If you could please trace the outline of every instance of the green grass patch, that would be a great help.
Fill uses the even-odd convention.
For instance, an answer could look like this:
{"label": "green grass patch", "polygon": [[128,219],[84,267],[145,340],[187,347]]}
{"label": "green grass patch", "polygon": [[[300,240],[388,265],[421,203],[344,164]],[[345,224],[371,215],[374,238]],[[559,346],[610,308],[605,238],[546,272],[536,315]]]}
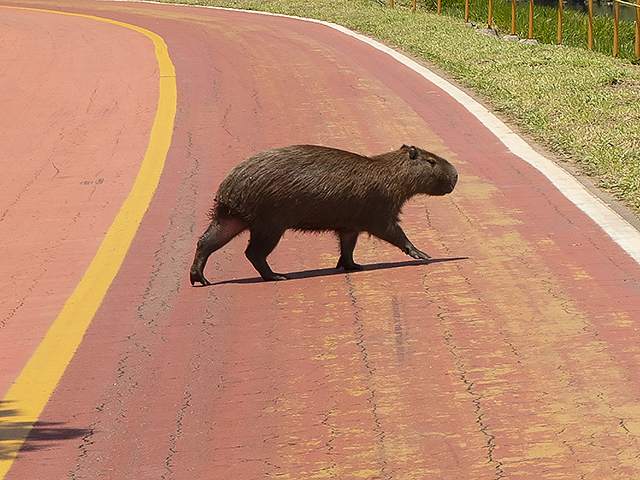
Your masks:
{"label": "green grass patch", "polygon": [[[628,61],[573,46],[559,46],[548,44],[530,45],[479,35],[473,29],[463,24],[463,13],[450,12],[453,16],[433,14],[422,4],[416,13],[411,12],[409,3],[401,3],[394,9],[373,0],[315,0],[311,3],[297,0],[202,0],[193,3],[266,11],[315,18],[340,24],[369,35],[440,67],[458,82],[476,92],[487,106],[500,113],[536,141],[577,165],[582,172],[592,176],[600,186],[606,188],[620,200],[640,212],[640,67]],[[510,11],[506,30],[510,27]],[[501,30],[502,19],[497,22]]]}

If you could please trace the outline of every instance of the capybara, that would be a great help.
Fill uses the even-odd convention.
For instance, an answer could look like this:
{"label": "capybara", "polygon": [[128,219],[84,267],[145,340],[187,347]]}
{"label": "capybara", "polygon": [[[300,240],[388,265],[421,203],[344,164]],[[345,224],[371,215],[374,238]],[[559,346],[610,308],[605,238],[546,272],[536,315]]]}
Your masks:
{"label": "capybara", "polygon": [[367,232],[396,246],[415,259],[427,259],[431,257],[419,250],[411,243],[398,223],[401,210],[406,201],[417,194],[440,196],[452,192],[458,180],[456,169],[445,159],[416,147],[403,145],[400,149],[372,157],[367,157],[341,150],[320,146],[301,145],[277,148],[256,154],[234,168],[219,187],[213,208],[210,213],[211,223],[199,240],[190,273],[191,284],[211,285],[204,275],[204,268],[209,256],[245,229],[250,230],[250,239],[245,254],[264,280],[282,280],[288,277],[273,272],[267,262],[267,257],[273,250],[286,230],[291,229],[303,231],[336,231],[340,244],[340,256],[336,269],[354,270],[362,268],[353,261],[353,252],[360,232]]}

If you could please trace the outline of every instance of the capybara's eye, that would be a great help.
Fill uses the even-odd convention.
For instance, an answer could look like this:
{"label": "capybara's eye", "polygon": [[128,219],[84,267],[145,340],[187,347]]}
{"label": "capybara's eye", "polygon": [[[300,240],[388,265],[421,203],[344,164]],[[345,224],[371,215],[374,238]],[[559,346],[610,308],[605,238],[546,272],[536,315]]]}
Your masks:
{"label": "capybara's eye", "polygon": [[436,161],[435,159],[431,157],[427,157],[427,161],[432,165],[434,166],[436,165]]}

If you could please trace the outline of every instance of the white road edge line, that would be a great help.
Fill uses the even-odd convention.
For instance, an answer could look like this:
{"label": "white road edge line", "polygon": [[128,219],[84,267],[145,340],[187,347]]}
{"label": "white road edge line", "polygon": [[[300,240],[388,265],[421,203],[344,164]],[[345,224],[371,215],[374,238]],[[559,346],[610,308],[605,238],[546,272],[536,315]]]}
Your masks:
{"label": "white road edge line", "polygon": [[320,24],[336,30],[363,42],[385,53],[422,76],[448,94],[463,106],[500,140],[512,153],[531,165],[545,175],[562,194],[579,208],[607,233],[630,257],[640,264],[640,232],[609,206],[591,192],[567,171],[537,152],[524,140],[499,119],[479,103],[461,90],[428,69],[393,49],[377,41],[339,25],[315,19],[257,11],[206,6],[198,7],[290,18]]}

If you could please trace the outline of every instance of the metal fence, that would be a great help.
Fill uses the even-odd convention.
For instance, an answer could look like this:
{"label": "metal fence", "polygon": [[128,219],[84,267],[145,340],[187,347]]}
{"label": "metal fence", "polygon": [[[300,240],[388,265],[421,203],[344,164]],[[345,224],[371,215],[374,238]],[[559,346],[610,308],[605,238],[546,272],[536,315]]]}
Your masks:
{"label": "metal fence", "polygon": [[[636,0],[636,4],[625,0],[614,0],[614,6],[613,56],[617,58],[619,47],[619,25],[620,21],[619,12],[620,3],[635,8],[635,42],[634,51],[636,60],[640,59],[640,0]],[[594,37],[593,20],[594,15],[593,0],[588,0],[588,23],[587,40],[589,49],[593,50]],[[558,45],[562,45],[563,31],[563,0],[558,0],[558,22],[557,41]],[[534,0],[529,0],[528,40],[534,40]],[[511,35],[515,37],[516,31],[516,0],[512,0],[511,17]],[[489,29],[493,29],[493,0],[488,0],[488,15],[487,24]],[[465,16],[465,22],[469,23],[470,5],[470,0],[465,0],[464,14]],[[437,12],[441,14],[442,8],[442,0],[437,0]],[[416,0],[413,0],[412,11],[416,12]],[[390,7],[394,8],[394,0],[390,0]]]}

